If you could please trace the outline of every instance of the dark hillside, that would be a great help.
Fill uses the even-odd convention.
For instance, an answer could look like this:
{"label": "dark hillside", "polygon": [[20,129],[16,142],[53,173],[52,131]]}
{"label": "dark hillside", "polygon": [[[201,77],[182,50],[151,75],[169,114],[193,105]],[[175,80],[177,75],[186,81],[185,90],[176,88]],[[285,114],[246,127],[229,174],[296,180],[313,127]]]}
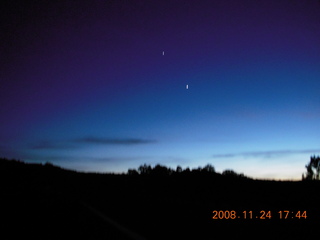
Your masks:
{"label": "dark hillside", "polygon": [[[29,164],[1,159],[0,164],[1,196],[1,219],[5,222],[3,235],[9,233],[13,239],[29,236],[36,239],[63,239],[67,238],[78,239],[212,239],[223,233],[227,239],[233,237],[257,237],[257,231],[263,236],[279,239],[301,236],[306,239],[314,235],[320,220],[320,211],[318,207],[320,200],[319,190],[320,184],[316,181],[291,182],[269,181],[261,181],[244,178],[237,178],[216,174],[174,174],[169,176],[147,175],[84,174],[65,170],[51,165]],[[285,220],[285,209],[290,212]],[[230,215],[231,211],[235,211],[236,215]],[[212,219],[215,215],[219,219]],[[217,214],[213,213],[216,209]]]}

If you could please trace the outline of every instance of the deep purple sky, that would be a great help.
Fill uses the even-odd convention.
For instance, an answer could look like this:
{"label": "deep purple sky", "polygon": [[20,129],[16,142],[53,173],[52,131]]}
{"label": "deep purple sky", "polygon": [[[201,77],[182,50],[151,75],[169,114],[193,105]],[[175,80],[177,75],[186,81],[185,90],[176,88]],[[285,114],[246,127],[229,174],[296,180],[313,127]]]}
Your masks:
{"label": "deep purple sky", "polygon": [[228,168],[255,178],[296,179],[300,178],[311,155],[320,153],[320,2],[316,0],[277,0],[163,1],[123,1],[82,1],[1,1],[1,38],[0,54],[1,58],[0,93],[0,157],[17,158],[30,162],[49,162],[64,167],[84,171],[121,172],[144,163],[154,165],[158,163],[174,168],[178,165],[192,168],[211,163],[219,173]]}

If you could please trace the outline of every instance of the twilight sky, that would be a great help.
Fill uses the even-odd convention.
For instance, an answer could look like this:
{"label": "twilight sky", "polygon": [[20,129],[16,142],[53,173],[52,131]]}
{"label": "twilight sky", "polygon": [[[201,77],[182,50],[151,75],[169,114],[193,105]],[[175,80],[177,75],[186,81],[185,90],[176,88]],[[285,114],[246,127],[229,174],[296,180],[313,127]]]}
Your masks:
{"label": "twilight sky", "polygon": [[193,168],[211,163],[219,173],[228,168],[254,178],[300,179],[312,154],[320,155],[320,2],[316,0],[218,0],[214,1],[146,0],[34,1],[1,1],[0,90],[0,157],[16,158],[30,162],[49,162],[67,168],[84,171],[107,172],[123,172],[145,163],[153,165],[159,163],[175,169],[177,165]]}

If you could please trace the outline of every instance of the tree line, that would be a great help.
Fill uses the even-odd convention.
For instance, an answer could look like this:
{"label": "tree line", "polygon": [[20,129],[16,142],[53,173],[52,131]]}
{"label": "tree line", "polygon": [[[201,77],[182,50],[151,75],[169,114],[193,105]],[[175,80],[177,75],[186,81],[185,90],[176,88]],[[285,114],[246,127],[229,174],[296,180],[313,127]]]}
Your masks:
{"label": "tree line", "polygon": [[[180,175],[187,174],[191,174],[196,175],[194,174],[209,175],[220,175],[220,173],[216,173],[214,166],[210,164],[205,165],[204,167],[200,167],[192,169],[188,167],[184,169],[180,166],[178,166],[174,169],[158,164],[153,167],[151,165],[143,164],[138,167],[138,169],[129,169],[127,173],[128,175],[133,176],[143,175],[160,176],[166,176],[175,175],[182,174]],[[239,174],[232,170],[228,169],[223,171],[221,175],[226,176],[241,177],[245,178],[244,174]]]}

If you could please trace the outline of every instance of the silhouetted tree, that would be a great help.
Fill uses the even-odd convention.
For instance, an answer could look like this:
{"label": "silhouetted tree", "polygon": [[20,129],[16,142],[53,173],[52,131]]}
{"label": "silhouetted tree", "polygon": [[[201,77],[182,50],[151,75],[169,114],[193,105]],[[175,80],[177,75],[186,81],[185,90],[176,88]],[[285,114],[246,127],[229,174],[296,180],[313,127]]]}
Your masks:
{"label": "silhouetted tree", "polygon": [[222,175],[230,177],[236,177],[240,178],[241,177],[246,177],[242,174],[243,173],[239,174],[232,170],[228,169],[227,169],[223,171],[222,174]]}
{"label": "silhouetted tree", "polygon": [[305,166],[307,170],[305,177],[303,174],[303,180],[320,180],[320,157],[318,156],[311,156],[310,158],[310,162]]}
{"label": "silhouetted tree", "polygon": [[195,174],[201,173],[202,169],[203,168],[199,167],[196,169],[192,169],[192,173],[197,173]]}
{"label": "silhouetted tree", "polygon": [[207,164],[202,170],[203,172],[214,173],[215,172],[215,168],[210,164]]}
{"label": "silhouetted tree", "polygon": [[311,162],[314,169],[315,167],[316,174],[315,178],[316,180],[320,180],[320,156],[314,156],[312,157],[311,158]]}
{"label": "silhouetted tree", "polygon": [[176,169],[176,173],[181,173],[182,171],[182,167],[178,165]]}
{"label": "silhouetted tree", "polygon": [[128,175],[135,176],[139,175],[138,171],[134,169],[128,169]]}
{"label": "silhouetted tree", "polygon": [[51,162],[47,162],[43,165],[46,167],[53,167],[54,166]]}
{"label": "silhouetted tree", "polygon": [[151,166],[146,164],[143,165],[142,165],[138,168],[138,172],[143,175],[148,174],[150,174],[152,170]]}
{"label": "silhouetted tree", "polygon": [[160,176],[169,175],[171,174],[171,169],[166,167],[159,164],[157,164],[152,170],[152,174]]}
{"label": "silhouetted tree", "polygon": [[311,164],[310,163],[305,166],[307,170],[306,175],[304,178],[306,180],[313,180],[314,176],[314,172],[313,172]]}
{"label": "silhouetted tree", "polygon": [[188,167],[184,170],[183,171],[183,172],[188,173],[190,173],[190,168]]}

